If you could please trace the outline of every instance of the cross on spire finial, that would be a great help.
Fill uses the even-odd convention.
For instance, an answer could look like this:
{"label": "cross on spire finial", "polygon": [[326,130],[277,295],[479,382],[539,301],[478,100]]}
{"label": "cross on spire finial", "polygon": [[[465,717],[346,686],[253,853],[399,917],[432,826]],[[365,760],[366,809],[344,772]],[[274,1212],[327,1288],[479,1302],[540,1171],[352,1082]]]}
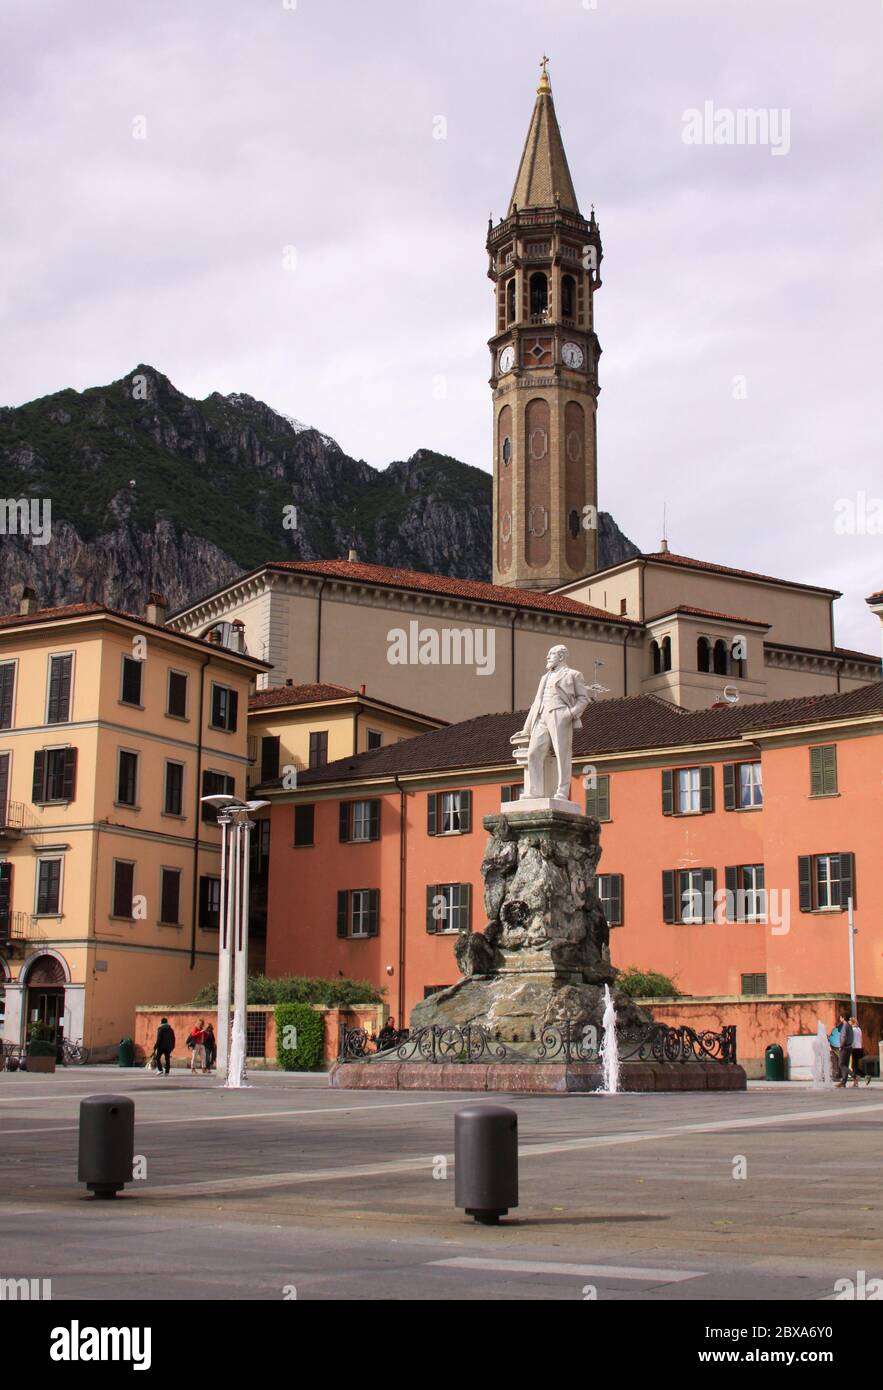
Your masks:
{"label": "cross on spire finial", "polygon": [[550,81],[549,76],[547,71],[547,67],[549,60],[548,56],[544,54],[541,60],[541,74],[540,83],[538,89],[538,93],[547,93],[551,91]]}

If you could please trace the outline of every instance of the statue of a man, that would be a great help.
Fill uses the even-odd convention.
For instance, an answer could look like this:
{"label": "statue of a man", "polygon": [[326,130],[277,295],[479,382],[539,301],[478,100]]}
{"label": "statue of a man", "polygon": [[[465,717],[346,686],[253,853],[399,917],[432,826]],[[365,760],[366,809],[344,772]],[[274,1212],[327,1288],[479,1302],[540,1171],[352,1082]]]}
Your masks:
{"label": "statue of a man", "polygon": [[569,801],[572,764],[572,729],[582,727],[580,717],[590,701],[590,694],[582,674],[568,666],[568,649],[561,644],[550,649],[547,656],[546,668],[523,729],[516,739],[529,737],[527,761],[527,797],[544,798],[544,766],[547,758],[554,755],[557,765],[558,785],[554,797]]}

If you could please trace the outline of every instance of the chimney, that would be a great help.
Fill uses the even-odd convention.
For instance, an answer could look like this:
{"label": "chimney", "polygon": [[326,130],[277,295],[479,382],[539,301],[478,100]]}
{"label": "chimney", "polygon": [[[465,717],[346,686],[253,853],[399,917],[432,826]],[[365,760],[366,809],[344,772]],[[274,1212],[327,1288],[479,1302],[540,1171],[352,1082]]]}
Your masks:
{"label": "chimney", "polygon": [[366,693],[366,684],[362,683],[359,688],[359,694],[364,697]]}
{"label": "chimney", "polygon": [[359,558],[357,550],[351,546],[348,551],[347,560],[351,563],[359,563]]}
{"label": "chimney", "polygon": [[159,626],[165,625],[168,608],[168,601],[161,593],[151,591],[148,595],[145,610],[145,618],[148,623]]}
{"label": "chimney", "polygon": [[669,553],[669,547],[667,539],[663,538],[660,543],[660,553],[666,554]]}
{"label": "chimney", "polygon": [[231,645],[233,650],[243,655],[247,654],[246,640],[245,635],[245,624],[240,620],[235,620],[232,624],[232,641]]}
{"label": "chimney", "polygon": [[39,603],[35,589],[29,586],[24,586],[20,600],[19,611],[20,615],[31,615],[37,612],[39,608]]}

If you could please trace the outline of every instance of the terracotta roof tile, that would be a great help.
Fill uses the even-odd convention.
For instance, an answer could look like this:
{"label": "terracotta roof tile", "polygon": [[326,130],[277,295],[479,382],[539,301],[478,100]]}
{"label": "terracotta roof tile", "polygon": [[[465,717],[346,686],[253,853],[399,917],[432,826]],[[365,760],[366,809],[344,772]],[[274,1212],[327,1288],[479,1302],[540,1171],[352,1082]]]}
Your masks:
{"label": "terracotta roof tile", "polygon": [[29,615],[17,612],[0,615],[0,628],[12,628],[84,616],[105,615],[136,623],[140,626],[164,633],[171,638],[195,644],[199,647],[236,660],[246,661],[263,669],[271,669],[270,664],[259,659],[207,641],[203,638],[181,632],[169,626],[149,622],[143,616],[98,603],[77,603],[68,605],[38,609]]}
{"label": "terracotta roof tile", "polygon": [[[843,693],[688,711],[652,695],[604,700],[591,704],[574,739],[574,759],[589,758],[596,754],[731,741],[746,732],[883,713],[883,680]],[[387,747],[344,759],[300,774],[299,785],[421,772],[439,772],[509,763],[512,755],[509,737],[524,725],[525,711],[484,715]],[[519,775],[513,761],[513,781]]]}
{"label": "terracotta roof tile", "polygon": [[762,620],[737,616],[684,604],[680,604],[660,611],[657,615],[645,619],[645,623],[651,623],[663,618],[679,613],[687,615],[724,621],[750,626],[769,628],[771,624]]}
{"label": "terracotta roof tile", "polygon": [[351,688],[328,683],[285,685],[266,688],[255,692],[249,697],[249,710],[295,705],[357,697],[359,692]]}
{"label": "terracotta roof tile", "polygon": [[762,581],[774,584],[795,587],[825,594],[839,596],[839,592],[828,588],[791,580],[784,580],[759,573],[699,560],[665,551],[647,553],[637,558],[641,558],[657,563],[669,564],[674,566]]}
{"label": "terracotta roof tile", "polygon": [[638,628],[641,623],[554,593],[516,589],[478,581],[466,580],[381,565],[338,560],[334,561],[282,561],[269,563],[265,568],[295,573],[311,574],[393,588],[400,588],[485,603],[574,616],[585,619],[594,618],[619,625]]}

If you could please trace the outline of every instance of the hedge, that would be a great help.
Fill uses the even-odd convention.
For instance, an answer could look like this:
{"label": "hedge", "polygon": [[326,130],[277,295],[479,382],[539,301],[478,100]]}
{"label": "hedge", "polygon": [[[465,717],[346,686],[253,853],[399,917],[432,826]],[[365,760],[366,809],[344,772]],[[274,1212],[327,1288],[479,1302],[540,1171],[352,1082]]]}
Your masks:
{"label": "hedge", "polygon": [[634,967],[617,971],[616,988],[633,997],[644,998],[681,997],[675,980],[655,971],[643,971]]}
{"label": "hedge", "polygon": [[[330,980],[313,977],[286,976],[272,978],[261,974],[248,977],[247,1003],[256,1005],[290,1003],[317,1004],[333,1007],[342,1007],[358,1004],[381,1002],[383,992],[367,982],[341,978]],[[217,1003],[217,985],[213,983],[201,989],[192,1002],[198,1007],[214,1007]]]}
{"label": "hedge", "polygon": [[[276,1042],[276,1056],[279,1064],[285,1071],[299,1071],[312,1070],[322,1065],[324,1058],[324,1017],[307,1004],[299,1003],[280,1003],[275,1008]],[[286,1029],[292,1025],[296,1031],[296,1047],[285,1047]]]}

